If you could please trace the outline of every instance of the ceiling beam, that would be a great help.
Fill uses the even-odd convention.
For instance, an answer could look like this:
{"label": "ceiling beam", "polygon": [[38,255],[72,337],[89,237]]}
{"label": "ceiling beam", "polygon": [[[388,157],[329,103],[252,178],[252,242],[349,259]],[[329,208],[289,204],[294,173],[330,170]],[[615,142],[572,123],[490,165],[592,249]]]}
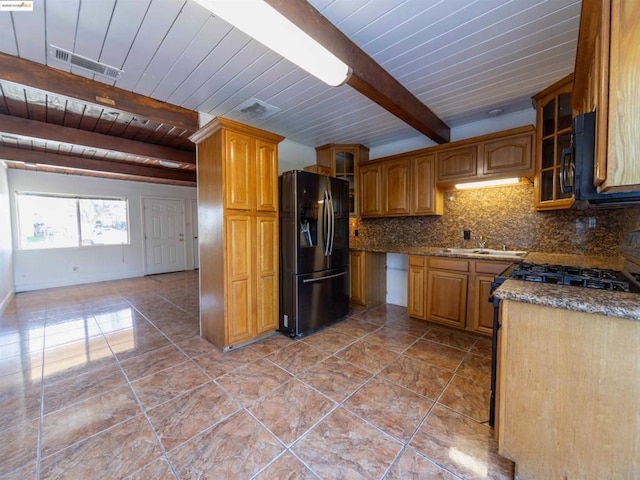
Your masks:
{"label": "ceiling beam", "polygon": [[22,85],[61,95],[102,106],[106,105],[113,110],[129,113],[156,122],[195,131],[200,127],[197,112],[137,94],[106,84],[75,75],[53,68],[6,54],[0,52],[0,78]]}
{"label": "ceiling beam", "polygon": [[434,113],[399,82],[307,2],[299,0],[265,0],[273,7],[352,68],[352,75],[346,83],[417,130],[438,143],[447,143],[450,139],[450,128]]}
{"label": "ceiling beam", "polygon": [[188,151],[136,141],[108,135],[16,117],[0,114],[0,133],[23,138],[39,139],[92,148],[112,151],[146,158],[169,160],[191,165],[195,165],[196,161],[195,152]]}
{"label": "ceiling beam", "polygon": [[48,153],[0,146],[0,158],[9,161],[17,161],[46,166],[52,166],[101,173],[110,173],[122,175],[128,175],[158,179],[171,180],[196,184],[196,172],[178,169],[169,169],[125,162],[117,162],[106,160],[91,159],[69,155]]}

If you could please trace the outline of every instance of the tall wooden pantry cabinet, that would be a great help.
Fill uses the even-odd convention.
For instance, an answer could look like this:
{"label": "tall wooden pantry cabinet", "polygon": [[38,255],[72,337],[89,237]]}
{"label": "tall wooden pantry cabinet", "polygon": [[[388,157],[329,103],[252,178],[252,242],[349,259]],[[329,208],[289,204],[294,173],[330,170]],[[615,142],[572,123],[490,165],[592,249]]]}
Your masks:
{"label": "tall wooden pantry cabinet", "polygon": [[189,138],[197,145],[197,167],[200,267],[200,313],[201,335],[216,346],[228,350],[274,331],[278,325],[278,222],[277,145],[284,137],[223,118],[215,118]]}

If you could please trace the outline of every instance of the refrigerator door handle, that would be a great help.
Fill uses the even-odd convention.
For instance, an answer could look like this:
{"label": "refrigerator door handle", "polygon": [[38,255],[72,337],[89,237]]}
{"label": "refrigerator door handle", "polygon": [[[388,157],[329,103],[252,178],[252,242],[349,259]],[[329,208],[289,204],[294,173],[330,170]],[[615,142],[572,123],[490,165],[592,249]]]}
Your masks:
{"label": "refrigerator door handle", "polygon": [[343,272],[341,273],[335,274],[321,277],[317,278],[307,279],[305,279],[301,282],[306,283],[311,283],[325,280],[338,277],[347,275],[347,272]]}
{"label": "refrigerator door handle", "polygon": [[331,229],[329,244],[329,255],[332,255],[335,235],[335,214],[332,193],[328,192],[329,196],[330,214],[330,231]]}
{"label": "refrigerator door handle", "polygon": [[324,253],[325,257],[330,255],[330,246],[331,224],[330,225],[331,218],[329,197],[329,193],[325,189],[323,200],[323,231]]}

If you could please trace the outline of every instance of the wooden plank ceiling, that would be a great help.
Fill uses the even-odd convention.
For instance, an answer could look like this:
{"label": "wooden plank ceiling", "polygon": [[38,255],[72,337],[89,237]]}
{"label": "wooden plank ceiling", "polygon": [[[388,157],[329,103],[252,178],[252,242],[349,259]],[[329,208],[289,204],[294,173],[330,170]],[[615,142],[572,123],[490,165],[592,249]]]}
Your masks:
{"label": "wooden plank ceiling", "polygon": [[[194,186],[196,182],[195,147],[187,138],[198,128],[197,113],[169,105],[87,79],[9,56],[0,53],[0,71],[5,72],[0,79],[0,156],[12,168],[66,173],[180,185]],[[146,117],[122,111],[122,107],[143,113]],[[96,98],[110,106],[87,101]],[[50,92],[36,87],[47,87]],[[172,167],[164,166],[168,160]]]}
{"label": "wooden plank ceiling", "polygon": [[[127,103],[121,92],[135,93],[169,112],[171,108],[222,116],[274,132],[311,147],[327,143],[359,143],[374,147],[419,136],[421,131],[406,118],[399,118],[350,86],[329,87],[214,16],[191,0],[51,0],[34,2],[34,12],[0,12],[0,50],[9,56],[46,65],[117,90],[94,94],[103,88],[51,91],[48,73],[31,83],[7,76],[7,70],[0,67],[0,114],[110,136],[185,151],[193,151],[185,140],[196,127],[179,123],[175,118],[154,119],[151,108]],[[506,113],[531,107],[530,96],[573,71],[581,1],[572,0],[308,0],[311,4],[355,46],[376,61],[399,85],[451,127],[487,118],[487,111],[499,107]],[[82,149],[59,139],[39,143],[26,133],[18,135],[5,132],[1,147],[89,158],[93,160],[136,163],[141,168],[159,168],[159,157],[95,148]],[[49,56],[51,44],[124,71],[116,80],[73,65],[63,64]],[[262,119],[240,111],[237,106],[252,98],[275,107],[275,115]],[[307,7],[297,1],[269,0],[272,4],[295,5]],[[193,172],[194,166],[182,162],[177,173]],[[115,106],[94,99],[119,96]]]}

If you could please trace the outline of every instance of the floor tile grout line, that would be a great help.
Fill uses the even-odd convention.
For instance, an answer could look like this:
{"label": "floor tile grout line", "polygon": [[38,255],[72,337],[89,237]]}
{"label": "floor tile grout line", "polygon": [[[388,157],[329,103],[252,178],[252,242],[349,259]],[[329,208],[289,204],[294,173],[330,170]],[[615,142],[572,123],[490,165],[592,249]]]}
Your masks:
{"label": "floor tile grout line", "polygon": [[[453,408],[447,406],[438,402],[441,398],[446,390],[450,385],[456,375],[467,378],[459,374],[461,366],[465,363],[463,362],[472,355],[475,355],[479,357],[483,357],[483,355],[478,355],[477,352],[471,352],[472,346],[467,349],[461,349],[458,347],[437,341],[424,338],[427,332],[423,332],[420,336],[416,337],[413,343],[407,346],[401,351],[396,350],[392,350],[396,355],[396,359],[404,355],[406,351],[420,339],[428,340],[430,342],[437,343],[449,347],[462,350],[465,354],[463,358],[460,363],[459,362],[455,369],[452,376],[440,392],[436,401],[429,400],[433,402],[429,410],[422,421],[422,424],[432,412],[434,407],[436,404],[446,409],[461,415],[469,419],[475,423],[482,423],[477,420],[467,415],[462,414]],[[180,349],[172,339],[173,338],[168,336],[163,328],[163,325],[154,323],[147,314],[142,314],[142,312],[136,308],[136,309],[145,319],[147,321],[152,324],[153,327],[166,337],[171,345],[177,348],[191,360],[196,364],[198,369],[204,374],[209,381],[221,388],[222,388],[217,382],[215,378],[208,374],[204,368],[197,363],[196,359],[200,355],[193,357]],[[367,375],[371,375],[363,382],[349,395],[343,398],[340,404],[332,399],[331,400],[334,404],[333,409],[328,412],[325,417],[336,411],[342,405],[346,402],[355,394],[363,388],[368,384],[371,383],[374,378],[378,379],[382,379],[381,374],[388,367],[388,363],[375,372],[367,371]],[[357,342],[361,340],[366,340],[367,337],[373,334],[383,328],[387,327],[392,328],[391,325],[386,324],[381,324],[374,322],[368,322],[364,319],[360,319],[361,321],[369,323],[370,325],[374,325],[376,328],[370,332],[357,336],[350,345]],[[319,349],[326,356],[319,361],[300,372],[298,374],[287,380],[287,382],[291,382],[294,378],[300,381],[299,375],[301,375],[310,369],[313,368],[320,363],[325,361],[333,356],[337,356],[339,352],[331,352]],[[305,436],[319,423],[323,421],[322,419],[315,424],[306,431],[301,434],[300,437],[293,442],[289,448],[285,446],[285,450],[275,457],[272,460],[269,465],[274,462],[284,454],[284,452],[288,450],[296,458],[298,458],[291,450],[294,444],[301,438]],[[404,450],[409,447],[409,439],[403,446],[398,453],[388,466],[387,470],[385,471],[384,475],[387,475],[388,472],[392,467]],[[283,368],[281,367],[274,362],[268,358],[267,359],[268,355],[264,355],[260,354],[260,358],[264,359],[272,363],[281,369]],[[233,395],[223,389],[230,398],[234,400],[234,404],[238,405],[238,402]],[[247,406],[239,405],[239,408],[249,412],[250,404],[247,404]],[[127,377],[125,372],[125,377],[127,381],[128,386],[132,389],[132,381]],[[386,379],[386,380],[403,388],[407,388],[407,390],[412,391],[412,390],[400,384],[395,383],[391,380]],[[114,357],[117,361],[121,374],[124,370],[119,363],[120,361],[115,355]],[[371,424],[375,428],[383,432],[387,435],[395,438],[394,436],[387,433],[383,430]],[[418,454],[432,462],[434,461],[420,452],[417,452]],[[306,385],[328,398],[328,397],[318,390],[311,386],[303,382]],[[411,358],[417,362],[426,363],[422,360],[418,358],[406,357]],[[303,462],[300,462],[307,468],[315,475],[315,472]],[[189,392],[182,392],[177,396],[173,398],[178,398],[179,396],[187,394]],[[179,308],[179,306],[165,298],[168,302]],[[358,368],[363,368],[348,361],[347,362],[353,365]],[[346,409],[351,413],[360,418],[358,414]],[[387,346],[383,344],[377,345],[383,348],[387,348]],[[402,316],[399,314],[394,315],[401,320]],[[480,339],[476,339],[474,345],[479,343]],[[356,314],[361,315],[365,310],[360,312],[356,312]],[[141,411],[145,414],[145,410],[142,407]],[[42,388],[43,388],[41,383],[41,399],[42,397]],[[417,392],[412,392],[421,396],[423,396]],[[145,415],[148,423],[150,419]],[[281,348],[274,350],[271,354],[275,352]],[[367,420],[363,419],[362,420],[370,424]],[[43,361],[43,369],[46,365]],[[342,347],[343,350],[349,345]],[[379,310],[384,313],[386,310]],[[318,348],[313,345],[309,345],[312,347]],[[268,467],[264,467],[262,471],[266,469]],[[257,361],[257,358],[251,361]],[[43,412],[41,411],[40,415],[42,416]],[[61,310],[56,312],[59,314]],[[355,314],[351,316],[355,318]],[[200,387],[199,385],[193,389]],[[267,395],[270,393],[266,393],[263,395]],[[237,409],[234,413],[238,413]],[[175,471],[171,473],[175,475]],[[260,423],[263,427],[265,426],[261,423]],[[186,364],[186,359],[185,362],[181,362]],[[153,430],[153,426],[149,423],[152,427]],[[341,359],[343,361],[347,360]],[[41,409],[43,408],[41,404]],[[170,466],[172,464],[169,462]],[[283,369],[285,371],[287,369]],[[190,391],[194,389],[188,390]]]}
{"label": "floor tile grout line", "polygon": [[[117,366],[122,374],[129,388],[133,395],[140,412],[144,417],[146,422],[149,427],[154,438],[168,464],[171,471],[176,479],[179,478],[168,456],[167,452],[147,414],[147,413],[139,398],[137,393],[133,387],[132,382],[130,381],[117,356],[112,349],[112,353]],[[118,425],[130,420],[135,417],[135,416],[118,423]],[[101,332],[103,328],[99,325]],[[134,473],[136,472],[129,472],[129,475]],[[102,433],[101,431],[95,435]]]}
{"label": "floor tile grout line", "polygon": [[35,479],[37,480],[40,478],[41,462],[41,453],[43,429],[44,413],[44,381],[45,359],[45,348],[44,350],[46,334],[46,316],[45,321],[42,340],[42,353],[40,381],[40,400],[38,420],[38,426],[36,446],[36,460]]}

